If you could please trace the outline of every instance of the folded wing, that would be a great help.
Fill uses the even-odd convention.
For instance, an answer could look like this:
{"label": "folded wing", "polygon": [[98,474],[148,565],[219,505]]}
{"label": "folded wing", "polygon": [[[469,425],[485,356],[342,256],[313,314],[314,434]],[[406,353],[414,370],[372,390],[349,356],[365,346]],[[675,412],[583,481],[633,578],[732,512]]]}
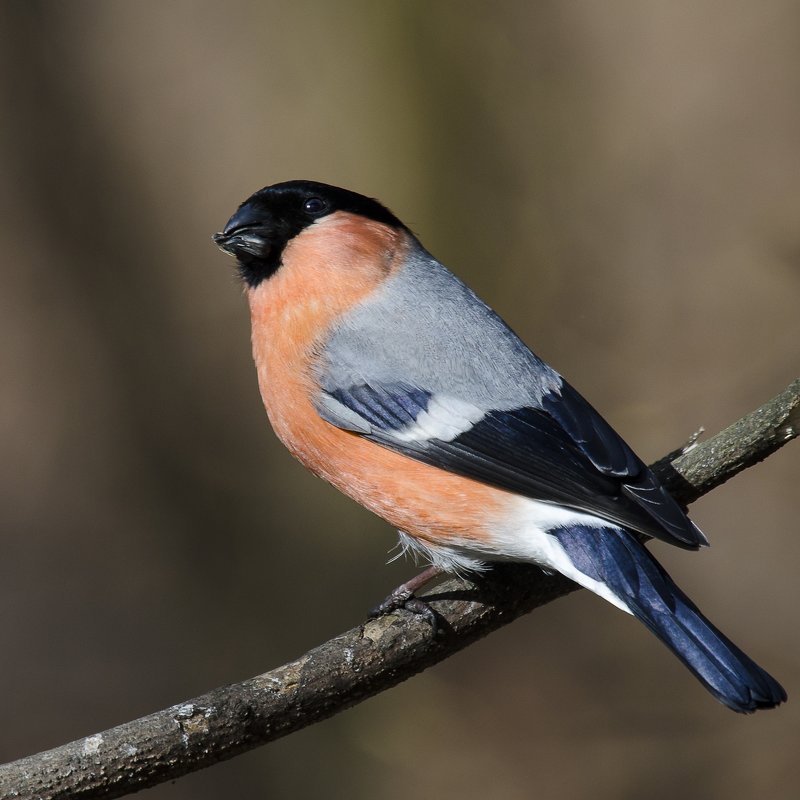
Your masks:
{"label": "folded wing", "polygon": [[539,405],[507,409],[484,408],[443,392],[401,383],[364,382],[323,391],[317,401],[318,411],[326,421],[414,459],[531,498],[588,512],[617,524],[688,549],[695,549],[707,541],[653,474],[602,417],[565,381],[558,390],[545,393]]}

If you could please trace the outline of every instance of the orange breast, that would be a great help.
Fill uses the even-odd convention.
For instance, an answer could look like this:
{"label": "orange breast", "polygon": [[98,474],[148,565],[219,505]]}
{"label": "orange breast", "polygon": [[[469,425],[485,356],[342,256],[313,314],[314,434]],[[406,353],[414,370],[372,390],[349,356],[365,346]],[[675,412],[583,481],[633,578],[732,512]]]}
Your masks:
{"label": "orange breast", "polygon": [[407,247],[407,234],[341,211],[306,229],[287,246],[282,266],[274,276],[249,292],[253,337],[253,352],[263,401],[276,434],[295,457],[312,471],[399,529],[430,544],[486,540],[488,519],[500,509],[508,494],[421,463],[381,447],[357,435],[339,429],[320,418],[311,402],[317,390],[312,371],[316,354],[335,320],[369,294],[401,263]]}

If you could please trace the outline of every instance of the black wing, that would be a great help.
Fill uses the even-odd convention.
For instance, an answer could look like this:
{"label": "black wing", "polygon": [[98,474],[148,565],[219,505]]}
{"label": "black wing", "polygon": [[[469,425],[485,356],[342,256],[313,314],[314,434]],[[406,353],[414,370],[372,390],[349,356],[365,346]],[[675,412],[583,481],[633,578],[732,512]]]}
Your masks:
{"label": "black wing", "polygon": [[[384,385],[363,384],[333,391],[318,408],[324,419],[343,428],[354,431],[386,447],[423,462],[531,498],[588,512],[610,521],[685,548],[694,549],[707,541],[653,474],[603,418],[570,385],[563,383],[559,393],[548,393],[539,407],[481,411],[471,416],[456,403],[450,436],[407,434],[438,397],[434,393],[400,384]],[[367,424],[361,429],[352,423],[354,416]]]}

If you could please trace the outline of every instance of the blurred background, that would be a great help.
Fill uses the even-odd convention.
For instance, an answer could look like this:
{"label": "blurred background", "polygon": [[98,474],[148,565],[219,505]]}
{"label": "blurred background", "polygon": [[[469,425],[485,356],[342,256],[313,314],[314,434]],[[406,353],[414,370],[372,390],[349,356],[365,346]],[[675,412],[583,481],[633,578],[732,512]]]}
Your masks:
{"label": "blurred background", "polygon": [[[0,3],[0,367],[0,761],[10,760],[92,733],[277,666],[349,627],[415,568],[407,563],[384,564],[396,537],[386,525],[302,470],[275,441],[261,406],[249,351],[249,320],[232,265],[210,242],[240,201],[262,185],[293,178],[323,179],[380,198],[598,407],[648,461],[677,446],[701,425],[714,433],[781,390],[798,374],[800,327],[800,6],[795,2],[518,2],[347,0],[308,2],[13,2]],[[781,680],[794,699],[779,711],[743,718],[720,707],[644,628],[584,591],[550,605],[380,697],[280,742],[148,792],[154,800],[227,797],[530,798],[797,797],[800,736],[800,538],[797,527],[800,448],[795,443],[697,503],[692,512],[715,546],[695,555],[656,544],[657,555],[716,624]]]}

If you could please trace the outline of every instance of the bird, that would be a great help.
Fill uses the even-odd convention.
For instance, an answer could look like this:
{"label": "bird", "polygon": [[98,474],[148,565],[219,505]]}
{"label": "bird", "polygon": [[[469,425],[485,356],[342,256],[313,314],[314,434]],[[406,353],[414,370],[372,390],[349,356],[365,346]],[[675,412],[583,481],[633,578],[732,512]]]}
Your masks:
{"label": "bird", "polygon": [[501,561],[530,563],[563,575],[643,622],[723,705],[741,714],[775,707],[788,697],[780,684],[718,630],[682,592],[642,542],[650,537],[693,551],[709,543],[653,473],[593,407],[562,376],[531,351],[494,310],[425,249],[415,234],[380,201],[350,190],[311,180],[293,180],[266,186],[246,199],[212,240],[236,260],[250,309],[252,349],[262,401],[275,434],[303,466],[397,528],[402,548],[425,558],[430,567],[391,593],[378,612],[403,608],[421,611],[415,591],[443,573],[476,574]]}

